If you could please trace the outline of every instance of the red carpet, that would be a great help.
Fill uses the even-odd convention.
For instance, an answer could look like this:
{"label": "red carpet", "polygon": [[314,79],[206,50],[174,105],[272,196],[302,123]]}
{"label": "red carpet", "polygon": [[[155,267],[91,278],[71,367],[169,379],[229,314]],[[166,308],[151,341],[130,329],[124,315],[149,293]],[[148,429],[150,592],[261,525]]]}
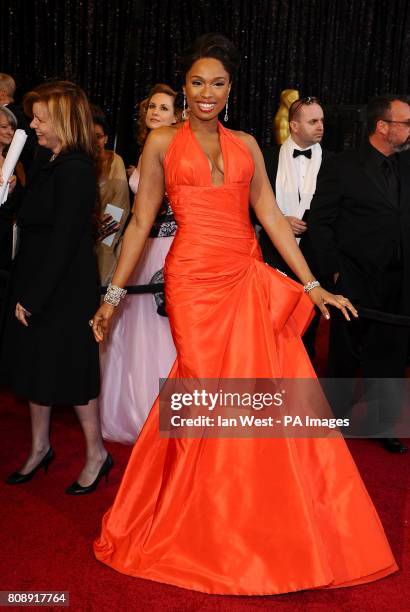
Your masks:
{"label": "red carpet", "polygon": [[[131,449],[118,444],[108,445],[116,461],[109,483],[102,482],[94,494],[80,498],[64,495],[64,488],[73,481],[82,467],[83,449],[82,436],[74,413],[68,410],[55,410],[52,435],[56,458],[46,476],[42,471],[30,483],[13,487],[0,484],[2,553],[0,563],[0,590],[64,590],[70,592],[71,608],[75,610],[106,610],[119,609],[145,611],[174,610],[230,610],[237,612],[244,610],[350,610],[354,611],[407,609],[410,598],[408,520],[408,481],[409,457],[389,455],[374,441],[351,441],[349,445],[380,515],[401,571],[393,576],[369,585],[339,590],[308,592],[272,597],[237,598],[205,595],[118,574],[94,560],[91,544],[98,531],[101,516],[112,500]],[[29,421],[26,407],[11,400],[4,392],[0,398],[1,430],[0,449],[2,478],[22,463],[30,443]]]}
{"label": "red carpet", "polygon": [[107,445],[115,460],[109,483],[102,482],[94,494],[80,498],[65,495],[64,490],[76,477],[81,469],[84,453],[82,434],[74,412],[68,409],[55,409],[52,427],[52,439],[56,457],[47,475],[39,472],[32,481],[24,485],[11,487],[3,484],[4,476],[13,471],[23,462],[30,445],[30,430],[27,409],[24,403],[18,403],[5,392],[0,394],[1,526],[0,590],[70,591],[70,608],[77,611],[94,610],[98,611],[135,610],[139,612],[231,610],[235,612],[263,610],[292,611],[305,610],[312,611],[339,610],[359,612],[384,610],[392,611],[409,609],[410,593],[408,518],[409,456],[392,455],[383,450],[375,440],[350,440],[349,445],[381,518],[400,569],[397,574],[369,585],[326,591],[312,591],[272,597],[228,597],[207,595],[122,575],[97,562],[94,558],[91,545],[98,532],[102,515],[113,499],[132,448],[116,444]]}

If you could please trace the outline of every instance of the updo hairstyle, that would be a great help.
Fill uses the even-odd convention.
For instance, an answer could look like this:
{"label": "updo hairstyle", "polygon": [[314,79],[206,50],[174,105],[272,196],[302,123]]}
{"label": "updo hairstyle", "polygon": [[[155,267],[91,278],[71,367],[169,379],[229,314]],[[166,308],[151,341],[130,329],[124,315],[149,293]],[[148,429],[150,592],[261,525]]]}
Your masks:
{"label": "updo hairstyle", "polygon": [[223,34],[217,33],[207,33],[197,38],[183,53],[181,60],[181,69],[184,80],[187,73],[195,62],[202,58],[213,58],[220,61],[229,75],[230,82],[232,82],[239,65],[239,53],[235,45],[227,38]]}

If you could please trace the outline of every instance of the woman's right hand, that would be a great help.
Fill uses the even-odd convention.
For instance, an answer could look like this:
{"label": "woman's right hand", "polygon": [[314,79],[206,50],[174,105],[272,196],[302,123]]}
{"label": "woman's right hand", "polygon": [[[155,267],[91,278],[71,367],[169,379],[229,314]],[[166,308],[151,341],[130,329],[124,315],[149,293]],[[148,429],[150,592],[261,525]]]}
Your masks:
{"label": "woman's right hand", "polygon": [[92,327],[95,339],[99,343],[103,341],[105,336],[108,332],[109,326],[113,315],[116,308],[110,304],[103,302],[98,310],[94,316],[93,321]]}

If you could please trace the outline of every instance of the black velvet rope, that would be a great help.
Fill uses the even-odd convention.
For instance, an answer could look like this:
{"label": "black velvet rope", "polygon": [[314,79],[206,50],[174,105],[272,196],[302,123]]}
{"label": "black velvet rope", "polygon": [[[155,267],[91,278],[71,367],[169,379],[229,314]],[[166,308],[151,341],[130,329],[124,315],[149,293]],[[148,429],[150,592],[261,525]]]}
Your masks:
{"label": "black velvet rope", "polygon": [[[125,286],[126,291],[127,289],[127,294],[135,295],[138,294],[152,294],[159,293],[164,291],[164,283],[156,283],[158,284],[153,284],[139,285],[135,286],[133,285],[129,286]],[[101,294],[104,295],[108,289],[104,285],[101,289]]]}
{"label": "black velvet rope", "polygon": [[[152,294],[159,293],[164,291],[164,283],[155,283],[157,284],[135,285],[126,286],[127,293],[131,295],[146,294]],[[7,281],[9,277],[9,272],[5,270],[0,270],[0,280],[3,280]],[[100,289],[101,294],[104,295],[107,290],[107,286],[102,286]]]}
{"label": "black velvet rope", "polygon": [[[372,319],[381,322],[393,325],[397,325],[406,327],[410,327],[410,316],[385,312],[362,307],[358,307],[359,315],[367,319]],[[159,293],[164,291],[164,283],[156,283],[158,284],[135,285],[126,286],[127,294],[131,295],[148,294],[152,294]],[[9,272],[4,270],[0,270],[0,280],[7,280],[9,277]],[[102,286],[100,289],[101,295],[105,294],[107,290],[107,286]]]}

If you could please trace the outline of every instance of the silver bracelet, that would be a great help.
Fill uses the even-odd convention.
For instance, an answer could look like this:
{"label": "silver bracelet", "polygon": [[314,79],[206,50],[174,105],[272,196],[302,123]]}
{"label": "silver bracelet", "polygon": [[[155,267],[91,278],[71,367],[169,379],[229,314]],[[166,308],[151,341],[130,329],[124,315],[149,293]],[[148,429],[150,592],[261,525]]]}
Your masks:
{"label": "silver bracelet", "polygon": [[315,288],[320,286],[320,282],[317,280],[313,280],[309,282],[303,287],[305,293],[308,293]]}
{"label": "silver bracelet", "polygon": [[121,300],[126,296],[127,290],[111,284],[110,282],[109,284],[103,301],[115,307],[117,307]]}

